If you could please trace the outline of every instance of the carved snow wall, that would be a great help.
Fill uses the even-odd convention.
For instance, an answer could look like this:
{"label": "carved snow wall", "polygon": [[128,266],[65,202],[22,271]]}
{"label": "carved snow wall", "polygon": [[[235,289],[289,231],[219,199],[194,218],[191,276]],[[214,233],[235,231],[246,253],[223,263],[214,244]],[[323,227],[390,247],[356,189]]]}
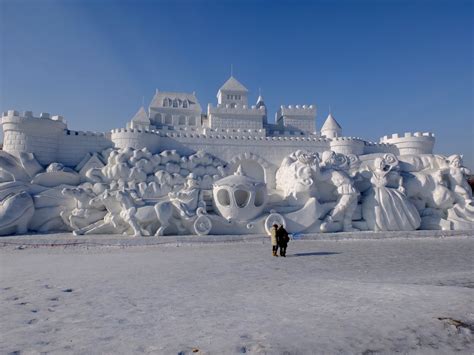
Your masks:
{"label": "carved snow wall", "polygon": [[42,158],[39,162],[34,153],[18,151],[15,155],[0,151],[0,235],[68,231],[77,234],[123,234],[133,236],[152,236],[182,234],[266,234],[274,223],[285,225],[289,233],[309,233],[369,230],[380,231],[430,229],[474,229],[474,208],[471,190],[465,178],[469,172],[462,164],[462,157],[458,155],[448,157],[429,154],[397,156],[388,152],[366,155],[342,154],[331,150],[315,151],[296,149],[271,161],[255,154],[235,149],[231,158],[232,145],[224,159],[208,152],[214,150],[184,153],[173,149],[161,150],[158,154],[145,148],[108,148],[96,153],[85,152],[74,167]]}

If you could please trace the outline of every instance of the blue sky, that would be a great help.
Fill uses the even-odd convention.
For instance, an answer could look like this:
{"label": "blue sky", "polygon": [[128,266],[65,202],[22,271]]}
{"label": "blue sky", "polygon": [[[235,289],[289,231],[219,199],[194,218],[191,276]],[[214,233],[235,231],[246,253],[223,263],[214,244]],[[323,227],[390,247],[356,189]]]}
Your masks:
{"label": "blue sky", "polygon": [[376,140],[382,135],[412,131],[432,131],[437,135],[436,151],[444,154],[463,153],[468,166],[474,169],[473,116],[473,1],[383,1],[158,1],[0,0],[0,110],[14,109],[65,115],[71,129],[102,131],[124,126],[144,101],[148,104],[156,88],[162,90],[196,92],[203,108],[214,101],[217,90],[228,77],[233,63],[235,76],[249,89],[252,100],[256,99],[260,87],[272,117],[280,104],[317,104],[317,127],[321,127],[330,107],[346,135]]}

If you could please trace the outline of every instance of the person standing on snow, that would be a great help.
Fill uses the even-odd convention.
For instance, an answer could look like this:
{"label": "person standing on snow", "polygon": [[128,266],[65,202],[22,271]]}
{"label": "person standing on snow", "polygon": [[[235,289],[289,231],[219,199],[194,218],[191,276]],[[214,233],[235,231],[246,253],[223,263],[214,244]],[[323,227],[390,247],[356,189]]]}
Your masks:
{"label": "person standing on snow", "polygon": [[270,230],[270,234],[272,247],[272,252],[273,256],[279,256],[277,255],[278,247],[278,225],[274,223]]}
{"label": "person standing on snow", "polygon": [[277,240],[278,246],[280,249],[280,256],[285,257],[286,257],[286,251],[288,243],[290,239],[288,233],[285,228],[281,225],[280,225],[277,230]]}

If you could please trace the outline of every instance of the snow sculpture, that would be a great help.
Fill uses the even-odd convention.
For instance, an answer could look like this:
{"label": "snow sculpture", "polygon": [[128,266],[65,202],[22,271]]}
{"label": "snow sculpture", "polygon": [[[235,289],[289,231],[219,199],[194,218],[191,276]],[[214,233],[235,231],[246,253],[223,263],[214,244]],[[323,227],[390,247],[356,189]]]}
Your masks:
{"label": "snow sculpture", "polygon": [[32,196],[27,192],[28,184],[23,181],[29,181],[29,176],[17,159],[6,153],[0,151],[0,235],[19,234],[25,234],[28,230],[28,225],[34,213],[34,206]]}
{"label": "snow sculpture", "polygon": [[365,195],[362,204],[362,214],[370,230],[379,231],[415,230],[419,228],[421,222],[420,217],[416,208],[408,199],[405,194],[405,189],[403,186],[403,179],[398,170],[398,162],[394,156],[387,155],[383,158],[378,157],[374,161],[374,168],[370,170],[370,181],[372,185]]}
{"label": "snow sculpture", "polygon": [[255,105],[251,105],[249,90],[232,76],[217,92],[217,105],[209,104],[205,114],[195,93],[164,92],[157,90],[148,108],[141,107],[125,127],[105,133],[71,131],[62,116],[45,113],[36,116],[30,111],[20,112],[12,110],[3,113],[1,118],[4,140],[0,158],[0,234],[65,231],[77,234],[114,233],[138,236],[181,234],[266,234],[273,223],[284,224],[289,232],[355,232],[359,230],[474,229],[474,201],[465,177],[471,172],[463,166],[461,155],[444,156],[432,154],[436,136],[428,131],[386,135],[375,143],[356,137],[344,136],[342,127],[330,113],[320,130],[316,130],[316,105],[282,105],[277,111],[275,123],[271,122],[263,97],[259,95]]}
{"label": "snow sculpture", "polygon": [[186,180],[184,188],[179,191],[175,192],[169,192],[168,195],[172,204],[178,211],[181,217],[191,217],[195,216],[198,208],[207,208],[199,188],[199,184],[194,174],[189,174]]}
{"label": "snow sculpture", "polygon": [[83,230],[87,227],[96,223],[104,218],[107,212],[105,210],[95,209],[91,207],[90,203],[92,199],[96,197],[91,188],[77,187],[79,188],[63,188],[61,192],[63,196],[73,198],[75,204],[73,209],[66,209],[60,212],[60,215],[66,225],[70,226],[74,230],[76,230],[76,234],[81,234],[77,231]]}
{"label": "snow sculpture", "polygon": [[319,181],[328,181],[336,188],[335,193],[337,196],[336,204],[331,212],[325,217],[324,221],[321,225],[321,232],[350,231],[357,231],[358,229],[352,227],[352,216],[357,206],[359,192],[354,188],[352,179],[345,170],[350,168],[349,159],[341,154],[337,154],[331,151],[327,151],[322,154],[321,171],[318,177]]}
{"label": "snow sculpture", "polygon": [[[357,164],[357,158],[347,156],[330,151],[323,152],[321,157],[317,154],[300,150],[284,158],[277,174],[277,188],[282,190],[284,200],[291,204],[304,204],[311,198],[315,198],[323,203],[318,209],[324,218],[319,227],[319,231],[326,232],[349,231],[357,231],[352,225],[352,216],[356,208],[359,194],[353,185],[353,181],[348,172]],[[318,215],[312,217],[316,220],[322,216]]]}
{"label": "snow sculpture", "polygon": [[359,230],[474,229],[474,206],[471,190],[465,178],[470,171],[464,167],[460,154],[447,157],[432,154],[436,136],[428,131],[383,136],[378,143],[343,135],[343,128],[331,113],[317,132],[315,105],[291,105],[278,108],[275,123],[269,122],[264,98],[260,94],[255,104],[251,106],[249,90],[232,76],[217,92],[217,105],[209,104],[204,114],[196,94],[156,91],[148,109],[142,106],[126,126],[104,133],[71,131],[62,116],[45,113],[36,116],[30,111],[20,112],[12,110],[3,113],[1,118],[4,140],[0,158],[0,236],[15,233],[65,231],[77,234],[114,233],[138,236],[178,234],[242,234],[265,233],[273,223],[284,224],[290,232],[355,232]]}
{"label": "snow sculpture", "polygon": [[276,189],[269,189],[266,183],[246,176],[241,165],[233,175],[228,175],[224,162],[202,151],[189,155],[181,155],[175,150],[166,150],[154,155],[147,148],[135,149],[127,147],[119,149],[108,148],[99,154],[87,155],[75,169],[53,162],[43,168],[30,153],[16,157],[0,151],[0,235],[29,232],[73,231],[74,235],[103,234],[122,234],[134,236],[181,234],[242,234],[265,233],[273,223],[283,224],[291,232],[330,232],[366,230],[381,231],[427,229],[474,229],[474,208],[471,191],[465,180],[468,170],[462,166],[462,156],[408,155],[398,157],[388,153],[361,161],[357,156],[326,151],[319,153],[298,150],[283,158],[280,166],[275,173]]}
{"label": "snow sculpture", "polygon": [[0,187],[1,190],[0,195],[0,235],[19,234],[25,234],[28,230],[28,224],[34,213],[34,208],[31,196],[26,191],[21,191],[22,187],[20,186],[5,186],[6,183],[2,183]]}
{"label": "snow sculpture", "polygon": [[295,152],[284,158],[279,168],[276,173],[276,182],[277,188],[283,192],[283,196],[290,204],[302,204],[310,197],[314,181],[314,175],[319,171],[319,155],[316,153],[311,153],[301,150]]}
{"label": "snow sculpture", "polygon": [[213,188],[213,199],[215,210],[223,217],[229,221],[233,220],[242,221],[249,221],[261,214],[266,205],[267,197],[267,192],[265,183],[259,182],[243,174],[241,166],[240,165],[236,172],[232,175],[226,177],[215,182]]}
{"label": "snow sculpture", "polygon": [[452,155],[447,159],[449,163],[449,171],[445,172],[448,177],[449,185],[455,196],[455,201],[459,204],[463,206],[472,202],[472,191],[467,181],[467,177],[470,173],[470,170],[462,166],[463,163],[461,155]]}

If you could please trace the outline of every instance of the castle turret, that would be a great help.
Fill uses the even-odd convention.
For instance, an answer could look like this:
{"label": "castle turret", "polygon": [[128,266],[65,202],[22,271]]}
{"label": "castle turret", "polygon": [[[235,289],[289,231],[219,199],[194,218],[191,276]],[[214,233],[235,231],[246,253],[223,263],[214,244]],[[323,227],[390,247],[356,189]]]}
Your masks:
{"label": "castle turret", "polygon": [[331,113],[328,116],[321,129],[321,134],[323,137],[330,138],[334,138],[342,136],[342,129],[338,122],[335,120]]}
{"label": "castle turret", "polygon": [[44,165],[48,164],[57,160],[58,148],[59,141],[67,127],[63,120],[63,116],[56,116],[50,117],[50,113],[41,113],[40,117],[33,117],[32,111],[25,111],[23,115],[17,111],[11,110],[2,114],[2,124],[4,136],[4,141],[3,150],[13,155],[17,155],[22,152],[34,153],[37,160]]}
{"label": "castle turret", "polygon": [[420,132],[411,133],[409,132],[403,135],[397,134],[393,134],[390,136],[385,136],[380,139],[380,143],[390,144],[396,147],[398,155],[425,154],[432,154],[435,141],[435,137],[433,133],[427,132],[424,133]]}

